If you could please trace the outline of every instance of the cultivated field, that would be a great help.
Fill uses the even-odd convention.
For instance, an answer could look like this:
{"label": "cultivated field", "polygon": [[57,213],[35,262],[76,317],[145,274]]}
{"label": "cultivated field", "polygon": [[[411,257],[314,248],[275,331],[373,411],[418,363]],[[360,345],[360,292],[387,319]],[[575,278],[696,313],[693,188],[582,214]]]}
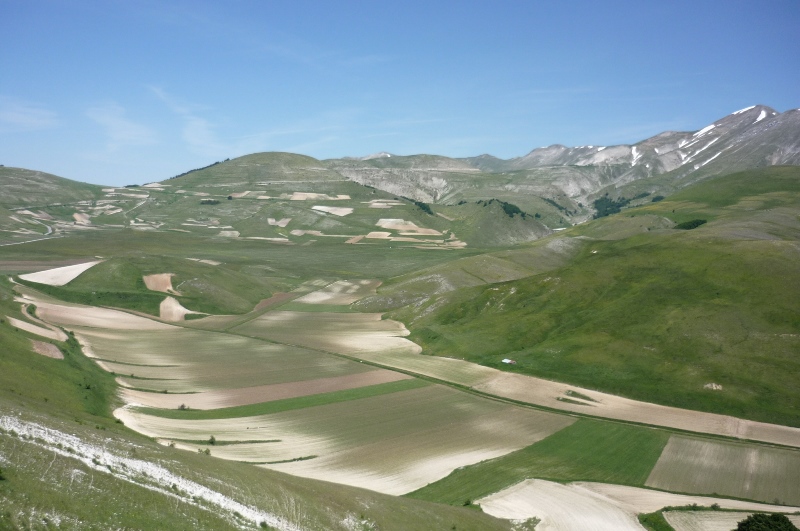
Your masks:
{"label": "cultivated field", "polygon": [[438,385],[429,385],[422,388],[349,401],[253,417],[209,420],[179,420],[154,417],[127,409],[118,411],[117,416],[137,431],[165,440],[206,442],[212,434],[219,441],[243,441],[243,444],[214,445],[188,444],[193,448],[211,448],[212,454],[220,457],[263,464],[268,467],[298,475],[353,485],[393,494],[409,492],[449,474],[455,468],[502,455],[537,441],[570,424],[574,419],[554,414],[527,410],[474,397]]}
{"label": "cultivated field", "polygon": [[[730,531],[736,529],[738,523],[746,518],[750,513],[745,512],[741,513],[736,513],[709,511],[665,511],[663,514],[667,522],[672,526],[675,531]],[[800,526],[800,516],[796,515],[788,515],[789,520],[796,526]]]}
{"label": "cultivated field", "polygon": [[714,493],[741,498],[772,502],[776,500],[783,504],[800,505],[800,451],[689,438],[675,435],[671,437],[662,455],[647,480],[647,486],[667,490],[708,494]]}
{"label": "cultivated field", "polygon": [[[31,298],[44,318],[73,329],[87,351],[105,369],[116,375],[126,407],[115,413],[127,426],[176,446],[194,450],[210,449],[216,457],[254,463],[306,477],[338,482],[393,494],[407,493],[447,475],[456,468],[503,455],[529,445],[571,424],[575,419],[475,397],[443,386],[427,384],[404,374],[353,361],[324,352],[227,333],[172,326],[115,310],[62,304]],[[400,323],[381,320],[379,314],[274,311],[234,328],[235,333],[269,332],[267,338],[333,352],[380,351],[411,343],[401,337],[406,331]],[[312,301],[340,302],[375,291],[376,282],[356,281],[345,283],[309,285],[318,290],[307,295]]]}
{"label": "cultivated field", "polygon": [[101,260],[96,261],[92,261],[80,264],[70,265],[23,275],[19,277],[27,281],[56,286],[62,286],[68,283],[90,268],[101,262]]}
{"label": "cultivated field", "polygon": [[566,485],[540,480],[527,480],[509,488],[478,500],[484,512],[501,518],[518,519],[536,517],[542,519],[541,529],[567,531],[582,529],[603,530],[643,529],[636,519],[637,514],[653,512],[667,506],[682,506],[694,504],[708,507],[717,503],[721,508],[750,511],[779,512],[794,511],[796,507],[785,507],[726,499],[683,495],[631,487],[598,483],[575,482]]}
{"label": "cultivated field", "polygon": [[478,501],[483,511],[494,516],[509,519],[520,520],[535,517],[542,520],[536,527],[537,531],[569,531],[578,530],[609,531],[639,531],[643,530],[633,511],[627,510],[595,493],[567,485],[541,480],[528,480]]}
{"label": "cultivated field", "polygon": [[273,311],[232,329],[236,333],[342,354],[355,354],[361,352],[368,352],[402,350],[408,352],[420,351],[418,347],[404,338],[408,333],[402,323],[390,320],[382,320],[380,314]]}

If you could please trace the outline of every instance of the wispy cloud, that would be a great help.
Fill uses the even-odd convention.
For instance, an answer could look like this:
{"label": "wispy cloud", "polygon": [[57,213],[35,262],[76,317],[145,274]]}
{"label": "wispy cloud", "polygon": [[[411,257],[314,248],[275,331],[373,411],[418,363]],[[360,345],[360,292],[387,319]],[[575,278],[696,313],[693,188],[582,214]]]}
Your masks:
{"label": "wispy cloud", "polygon": [[191,151],[199,155],[215,157],[230,155],[232,146],[227,145],[218,138],[214,130],[214,125],[208,120],[199,114],[205,107],[187,103],[177,99],[159,87],[151,86],[149,88],[169,109],[183,120],[182,138]]}
{"label": "wispy cloud", "polygon": [[295,120],[290,123],[278,125],[235,137],[225,137],[218,134],[216,124],[203,116],[208,107],[182,101],[158,87],[148,87],[183,123],[182,130],[182,138],[189,150],[196,154],[211,158],[231,156],[265,150],[274,150],[302,152],[328,145],[338,139],[337,133],[347,129],[354,116],[361,112],[359,109],[348,108],[325,112],[317,116]]}
{"label": "wispy cloud", "polygon": [[123,107],[115,103],[107,103],[89,108],[86,112],[87,116],[105,129],[107,140],[106,146],[108,151],[116,151],[126,146],[153,144],[156,140],[156,133],[148,127],[130,120],[126,116],[126,112]]}
{"label": "wispy cloud", "polygon": [[32,103],[3,96],[0,96],[0,132],[11,132],[30,131],[48,129],[55,127],[59,124],[58,118],[56,113],[39,105]]}

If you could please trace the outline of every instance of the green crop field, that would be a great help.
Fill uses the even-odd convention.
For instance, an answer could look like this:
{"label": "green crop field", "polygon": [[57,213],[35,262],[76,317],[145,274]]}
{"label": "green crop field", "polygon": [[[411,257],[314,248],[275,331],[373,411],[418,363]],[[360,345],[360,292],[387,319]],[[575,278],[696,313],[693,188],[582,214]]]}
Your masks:
{"label": "green crop field", "polygon": [[643,485],[670,435],[662,431],[593,420],[580,420],[571,426],[556,433],[539,442],[508,455],[457,470],[445,478],[411,493],[410,497],[455,505],[460,505],[498,491],[529,478],[547,479],[556,481],[577,480]]}

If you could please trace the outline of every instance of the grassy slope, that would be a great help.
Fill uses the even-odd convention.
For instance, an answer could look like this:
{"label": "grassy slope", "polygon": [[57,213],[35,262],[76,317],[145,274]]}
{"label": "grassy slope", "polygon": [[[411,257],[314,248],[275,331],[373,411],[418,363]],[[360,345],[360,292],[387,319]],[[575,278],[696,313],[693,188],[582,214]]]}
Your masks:
{"label": "grassy slope", "polygon": [[0,205],[7,207],[42,207],[56,203],[71,203],[76,201],[96,199],[100,194],[101,186],[78,182],[42,172],[18,168],[0,166]]}
{"label": "grassy slope", "polygon": [[[498,360],[508,356],[519,362],[510,369],[645,400],[772,422],[800,426],[800,395],[787,374],[799,375],[800,289],[795,218],[747,225],[746,237],[738,236],[743,223],[778,206],[797,212],[799,169],[776,168],[708,181],[671,199],[642,209],[641,214],[674,216],[675,223],[699,217],[713,221],[693,231],[655,231],[620,240],[587,242],[569,265],[543,274],[494,286],[463,289],[448,296],[447,302],[412,325],[412,336],[428,353],[462,358],[507,370]],[[741,208],[741,198],[766,193],[760,202],[747,201],[756,211]],[[723,391],[710,392],[702,387],[711,382],[723,384]],[[576,229],[577,233],[591,234],[595,223]]]}
{"label": "grassy slope", "polygon": [[643,486],[670,435],[664,431],[584,419],[535,444],[504,456],[459,469],[442,479],[410,494],[409,497],[456,505],[460,505],[498,491],[529,478],[539,478],[557,481],[576,480],[593,481]]}
{"label": "grassy slope", "polygon": [[[15,329],[3,318],[0,328],[0,342],[3,346],[0,362],[0,415],[12,414],[71,434],[120,454],[157,463],[188,479],[204,484],[250,506],[277,513],[306,528],[343,529],[345,517],[372,522],[382,529],[419,529],[431,526],[444,529],[507,529],[506,523],[472,511],[387,496],[368,491],[299,478],[242,464],[162,447],[116,423],[110,416],[110,409],[115,402],[113,377],[101,370],[70,344],[61,344],[66,359],[54,360],[31,352],[28,334]],[[74,459],[57,455],[45,449],[7,434],[0,433],[0,454],[4,479],[0,481],[0,528],[52,529],[59,520],[61,528],[104,529],[123,527],[149,529],[226,529],[236,527],[224,516],[89,469]],[[0,283],[0,314],[19,317],[19,305],[13,302],[9,283],[4,279]]]}

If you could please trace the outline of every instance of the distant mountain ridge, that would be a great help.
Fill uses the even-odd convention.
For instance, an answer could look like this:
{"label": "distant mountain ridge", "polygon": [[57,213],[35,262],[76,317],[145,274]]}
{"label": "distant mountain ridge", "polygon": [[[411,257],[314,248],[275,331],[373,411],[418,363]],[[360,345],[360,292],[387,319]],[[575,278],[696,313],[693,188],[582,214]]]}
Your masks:
{"label": "distant mountain ridge", "polygon": [[[417,201],[445,205],[496,199],[513,204],[530,214],[540,214],[539,219],[548,227],[564,227],[590,219],[595,214],[594,201],[606,195],[613,199],[631,200],[630,206],[647,202],[654,196],[671,194],[691,184],[715,176],[775,165],[800,165],[800,108],[780,113],[768,106],[754,105],[729,114],[698,130],[685,132],[666,131],[636,143],[607,146],[596,145],[569,147],[557,144],[534,149],[526,155],[505,160],[486,154],[474,157],[456,158],[427,154],[403,156],[382,152],[360,157],[319,160],[309,156],[279,152],[256,153],[223,161],[162,181],[165,185],[217,189],[245,186],[257,189],[280,183],[295,183],[311,190],[322,183],[333,192],[336,182],[352,182]],[[30,179],[31,194],[41,185],[52,195],[54,188]],[[15,182],[12,196],[24,195],[25,183]],[[20,176],[40,173],[14,169]]]}
{"label": "distant mountain ridge", "polygon": [[[712,160],[717,155],[747,141],[748,137],[757,137],[776,127],[783,133],[785,128],[796,133],[800,132],[800,111],[795,109],[781,114],[768,106],[754,105],[732,113],[695,132],[664,132],[634,144],[628,145],[567,147],[559,144],[538,148],[523,156],[505,160],[488,155],[462,159],[483,171],[492,172],[515,171],[550,166],[575,165],[580,166],[622,164],[650,166],[657,171],[667,172],[689,164],[694,164],[696,169]],[[796,164],[800,159],[800,135],[795,134],[789,151],[779,149],[783,145],[776,145],[777,156],[773,157],[771,164]],[[714,149],[701,156],[712,144],[717,144]]]}
{"label": "distant mountain ridge", "polygon": [[773,165],[800,165],[800,108],[780,113],[765,105],[754,105],[734,112],[696,131],[682,132],[667,131],[633,144],[606,146],[597,145],[569,147],[558,144],[534,149],[526,155],[506,160],[488,154],[458,159],[429,155],[397,156],[381,153],[381,158],[370,157],[326,160],[327,166],[354,181],[394,193],[401,193],[418,200],[443,203],[474,197],[497,197],[508,201],[512,195],[531,194],[559,203],[567,211],[573,212],[571,221],[580,221],[592,212],[587,206],[596,198],[606,193],[613,196],[670,193],[708,177]]}

